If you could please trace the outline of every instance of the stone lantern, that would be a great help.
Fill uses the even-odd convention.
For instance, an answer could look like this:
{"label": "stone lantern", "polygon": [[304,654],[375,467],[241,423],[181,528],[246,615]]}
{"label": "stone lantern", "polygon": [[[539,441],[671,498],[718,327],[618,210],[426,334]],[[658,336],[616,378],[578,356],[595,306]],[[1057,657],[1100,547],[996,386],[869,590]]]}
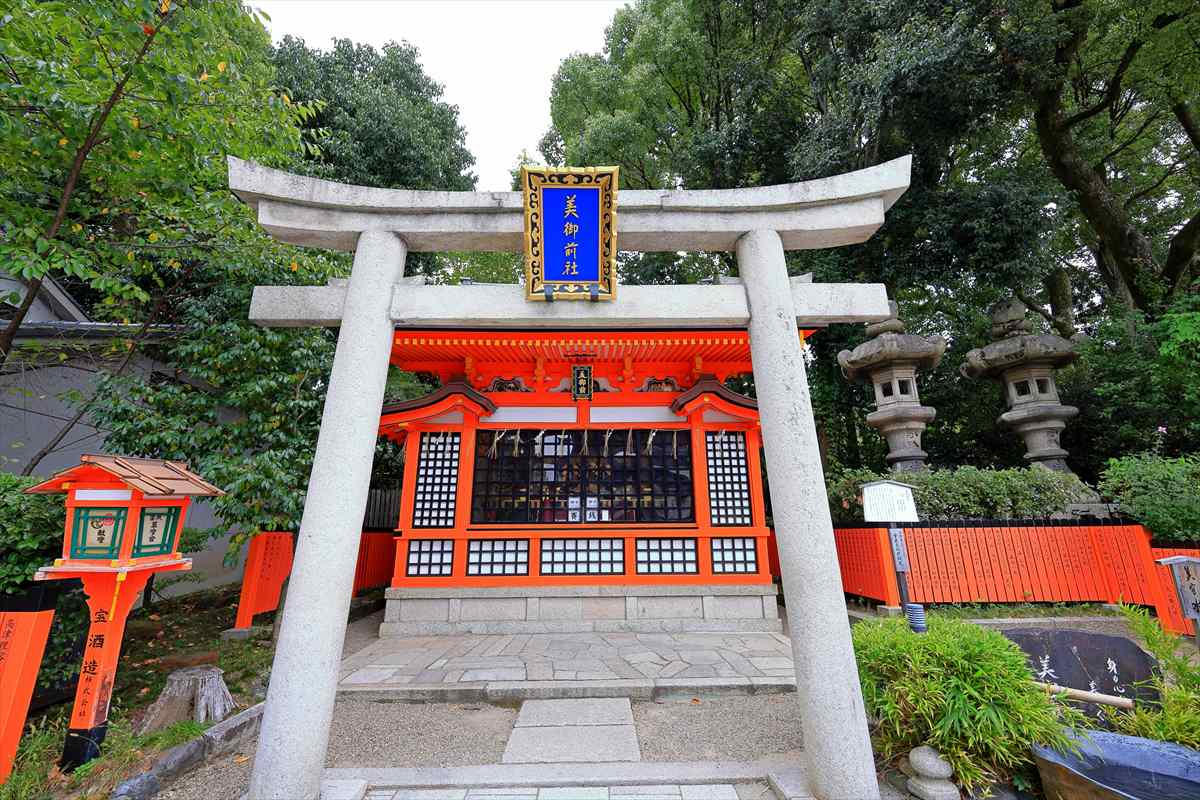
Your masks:
{"label": "stone lantern", "polygon": [[994,379],[1002,383],[1008,409],[998,419],[1014,429],[1025,440],[1027,461],[1053,470],[1070,471],[1065,459],[1069,452],[1060,446],[1060,435],[1068,420],[1078,414],[1078,408],[1060,403],[1054,374],[1057,369],[1074,361],[1078,357],[1069,341],[1053,334],[1035,334],[1026,318],[1027,306],[1015,299],[1000,303],[993,309],[991,334],[995,340],[984,347],[969,351],[959,371],[966,377]]}
{"label": "stone lantern", "polygon": [[940,337],[923,337],[907,333],[904,323],[899,319],[896,302],[889,302],[891,316],[886,320],[866,326],[867,334],[873,337],[851,351],[843,350],[838,354],[838,361],[844,375],[851,380],[869,381],[873,384],[877,409],[866,417],[867,424],[879,430],[888,442],[889,450],[886,460],[894,471],[910,471],[924,469],[927,454],[921,448],[921,438],[927,423],[934,419],[937,410],[920,405],[916,377],[918,371],[931,369],[939,363],[946,347],[946,341]]}

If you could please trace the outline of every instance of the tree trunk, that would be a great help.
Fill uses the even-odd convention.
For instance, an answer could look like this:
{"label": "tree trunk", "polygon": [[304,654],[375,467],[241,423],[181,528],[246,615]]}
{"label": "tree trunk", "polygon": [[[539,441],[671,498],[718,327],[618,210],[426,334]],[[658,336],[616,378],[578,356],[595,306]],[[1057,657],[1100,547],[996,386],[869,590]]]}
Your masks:
{"label": "tree trunk", "polygon": [[1074,336],[1077,332],[1070,275],[1065,269],[1059,268],[1052,271],[1046,278],[1044,284],[1049,299],[1054,326],[1060,334],[1067,338]]}

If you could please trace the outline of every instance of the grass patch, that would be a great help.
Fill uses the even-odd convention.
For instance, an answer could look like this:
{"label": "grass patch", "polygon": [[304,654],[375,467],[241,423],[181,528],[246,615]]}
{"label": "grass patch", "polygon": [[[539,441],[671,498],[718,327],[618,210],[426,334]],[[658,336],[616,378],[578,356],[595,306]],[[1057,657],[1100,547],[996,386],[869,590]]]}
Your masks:
{"label": "grass patch", "polygon": [[178,723],[163,730],[143,736],[134,735],[132,725],[127,717],[118,716],[110,721],[109,730],[102,747],[102,756],[80,767],[71,774],[62,773],[57,766],[66,732],[66,715],[57,718],[44,717],[33,724],[22,739],[11,777],[0,789],[0,800],[47,800],[107,798],[122,780],[148,768],[159,754],[202,734],[207,726],[190,720]]}
{"label": "grass patch", "polygon": [[[0,800],[86,800],[106,798],[120,782],[149,767],[162,752],[201,735],[207,726],[188,720],[151,734],[139,737],[132,733],[145,708],[157,698],[169,674],[182,666],[179,660],[200,659],[205,663],[215,663],[225,671],[225,681],[241,709],[257,703],[254,687],[269,670],[274,649],[269,637],[223,642],[219,633],[235,624],[237,587],[223,587],[156,602],[152,608],[135,611],[130,616],[123,642],[108,732],[99,758],[66,775],[57,768],[71,710],[70,702],[46,710],[32,717],[20,744],[10,779],[0,787]],[[259,619],[269,625],[271,615],[262,615]]]}
{"label": "grass patch", "polygon": [[1021,604],[961,604],[927,605],[926,609],[928,616],[946,619],[1045,618],[1100,616],[1118,617],[1119,612],[1096,603],[1023,603]]}

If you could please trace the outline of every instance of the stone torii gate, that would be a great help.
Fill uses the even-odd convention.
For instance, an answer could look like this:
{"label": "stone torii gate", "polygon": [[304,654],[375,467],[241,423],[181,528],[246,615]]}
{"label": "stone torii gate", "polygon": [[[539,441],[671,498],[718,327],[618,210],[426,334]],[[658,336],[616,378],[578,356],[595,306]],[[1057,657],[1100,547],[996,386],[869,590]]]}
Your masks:
{"label": "stone torii gate", "polygon": [[229,158],[229,183],[236,195],[256,210],[260,225],[281,242],[355,252],[351,277],[322,287],[260,286],[254,290],[250,318],[263,326],[340,326],[248,800],[306,800],[318,797],[333,712],[341,651],[393,334],[395,327],[552,328],[748,328],[794,661],[810,790],[820,800],[875,800],[879,792],[851,642],[798,327],[885,320],[890,313],[883,285],[815,284],[787,276],[784,251],[841,246],[865,241],[882,225],[886,211],[908,187],[912,159],[904,157],[878,166],[825,179],[759,188],[700,191],[625,190],[619,195],[618,246],[628,251],[735,251],[741,279],[716,285],[620,286],[615,302],[527,302],[519,285],[434,286],[403,275],[407,252],[479,250],[516,252],[522,250],[523,210],[520,193],[412,191],[351,186],[300,176]]}

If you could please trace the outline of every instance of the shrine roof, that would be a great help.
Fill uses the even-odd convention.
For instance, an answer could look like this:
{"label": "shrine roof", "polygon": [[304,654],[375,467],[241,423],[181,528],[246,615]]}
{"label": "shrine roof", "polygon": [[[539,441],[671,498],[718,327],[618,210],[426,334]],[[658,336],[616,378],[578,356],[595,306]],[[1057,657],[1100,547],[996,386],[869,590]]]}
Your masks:
{"label": "shrine roof", "polygon": [[80,457],[80,464],[57,473],[46,481],[26,489],[25,493],[58,493],[68,490],[67,483],[84,479],[91,473],[102,472],[150,496],[178,495],[197,496],[219,496],[225,493],[188,469],[186,464],[182,462],[124,456],[93,454],[85,454]]}
{"label": "shrine roof", "polygon": [[637,362],[690,362],[698,356],[705,362],[744,363],[748,372],[750,363],[749,335],[745,330],[599,331],[450,331],[446,330],[406,331],[397,330],[393,340],[391,362],[402,368],[412,368],[417,365],[460,364],[468,357],[478,363],[535,363],[539,358],[547,362],[622,362],[627,356]]}
{"label": "shrine roof", "polygon": [[452,381],[423,396],[407,400],[385,403],[381,411],[382,415],[399,414],[432,406],[449,397],[460,395],[479,405],[484,412],[490,414],[496,411],[496,404],[485,395],[477,391],[467,383],[460,381]]}
{"label": "shrine roof", "polygon": [[692,401],[706,394],[712,394],[727,402],[739,407],[757,410],[757,401],[753,398],[742,395],[731,390],[713,376],[705,375],[690,389],[672,402],[671,409],[676,413],[682,413]]}

